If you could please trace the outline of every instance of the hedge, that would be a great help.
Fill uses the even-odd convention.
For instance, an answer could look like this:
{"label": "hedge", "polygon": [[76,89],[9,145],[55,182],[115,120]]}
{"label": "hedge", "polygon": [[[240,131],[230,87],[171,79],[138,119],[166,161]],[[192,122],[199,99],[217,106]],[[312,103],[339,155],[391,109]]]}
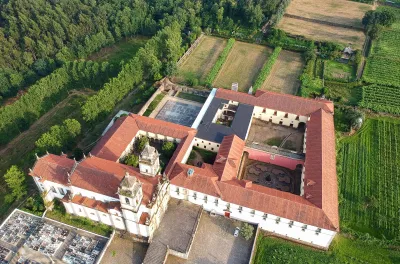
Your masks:
{"label": "hedge", "polygon": [[263,66],[262,70],[260,71],[259,75],[258,75],[253,87],[253,92],[254,92],[261,87],[265,80],[268,76],[272,68],[280,53],[282,49],[282,48],[278,46],[278,47],[275,48],[271,56],[270,57]]}
{"label": "hedge", "polygon": [[235,39],[231,38],[228,41],[228,42],[224,49],[218,58],[216,62],[211,70],[207,76],[206,80],[206,84],[209,86],[211,86],[222,67],[227,58],[227,57],[235,42]]}

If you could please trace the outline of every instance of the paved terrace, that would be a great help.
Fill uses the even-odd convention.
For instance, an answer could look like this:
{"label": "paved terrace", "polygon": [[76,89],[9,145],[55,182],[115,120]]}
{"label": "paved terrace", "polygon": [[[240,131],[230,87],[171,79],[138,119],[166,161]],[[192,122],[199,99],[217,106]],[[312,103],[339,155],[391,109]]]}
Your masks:
{"label": "paved terrace", "polygon": [[157,229],[151,242],[143,262],[145,264],[157,264],[164,263],[168,254],[168,249],[175,251],[184,255],[188,254],[199,222],[202,211],[202,207],[198,206],[186,201],[173,198],[171,198],[168,205],[168,209],[165,214],[158,229]]}

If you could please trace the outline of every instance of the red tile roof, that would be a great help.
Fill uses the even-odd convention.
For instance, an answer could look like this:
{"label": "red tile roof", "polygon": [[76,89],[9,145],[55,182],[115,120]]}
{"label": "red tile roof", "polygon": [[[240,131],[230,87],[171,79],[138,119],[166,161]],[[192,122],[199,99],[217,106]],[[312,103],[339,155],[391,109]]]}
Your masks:
{"label": "red tile roof", "polygon": [[[216,185],[216,181],[218,180],[218,176],[209,164],[204,164],[203,168],[192,166],[185,164],[176,163],[172,171],[170,180],[171,184],[192,190],[210,195],[217,197],[220,195],[218,189]],[[187,173],[191,167],[194,171],[194,175],[188,177]]]}
{"label": "red tile roof", "polygon": [[146,204],[150,201],[159,179],[162,176],[149,177],[141,175],[138,169],[122,164],[102,159],[93,156],[87,158],[80,162],[70,177],[72,185],[80,188],[112,197],[118,198],[117,191],[120,184],[127,171],[131,176],[135,176],[142,184],[143,196],[142,204]]}
{"label": "red tile roof", "polygon": [[253,105],[276,110],[284,112],[298,115],[307,116],[319,109],[324,109],[325,111],[333,113],[334,109],[334,105],[331,101],[319,99],[312,99],[300,97],[292,95],[284,94],[268,91],[264,91],[258,90],[255,96],[245,93],[237,92],[221,88],[217,90],[216,97],[219,98],[235,101],[246,104]]}
{"label": "red tile roof", "polygon": [[50,181],[64,185],[68,185],[68,175],[67,173],[71,171],[75,163],[75,161],[67,158],[66,156],[61,156],[50,154],[48,154],[36,161],[32,171],[28,174],[35,177],[42,177],[42,181]]}
{"label": "red tile roof", "polygon": [[235,180],[224,182],[218,181],[217,184],[220,191],[222,200],[242,206],[288,219],[302,223],[330,230],[336,230],[324,212],[324,211],[312,204],[302,197],[289,193],[254,184],[248,188],[244,188],[240,181]]}
{"label": "red tile roof", "polygon": [[131,114],[130,115],[122,117],[116,120],[114,124],[100,140],[92,150],[91,153],[98,157],[113,161],[117,161],[129,144],[140,130],[157,134],[159,134],[174,138],[182,139],[187,136],[190,131],[195,131],[194,129],[180,125],[139,115]]}
{"label": "red tile roof", "polygon": [[219,175],[219,180],[223,181],[232,179],[236,178],[239,168],[243,151],[245,144],[245,142],[237,136],[233,134],[234,135],[225,136],[220,146],[214,163],[213,168],[217,175]]}
{"label": "red tile roof", "polygon": [[310,119],[307,123],[306,140],[306,149],[304,187],[304,195],[309,201],[323,210],[335,227],[339,228],[338,197],[338,186],[336,172],[335,132],[334,127],[333,115],[321,109],[311,114]]}
{"label": "red tile roof", "polygon": [[108,213],[108,205],[105,203],[104,202],[93,199],[79,195],[75,195],[71,200],[70,202],[84,206],[90,208],[107,213]]}
{"label": "red tile roof", "polygon": [[171,173],[173,166],[174,168],[175,163],[181,163],[195,136],[196,130],[192,130],[194,131],[189,131],[186,137],[182,139],[170,160],[165,170],[165,174],[169,177]]}

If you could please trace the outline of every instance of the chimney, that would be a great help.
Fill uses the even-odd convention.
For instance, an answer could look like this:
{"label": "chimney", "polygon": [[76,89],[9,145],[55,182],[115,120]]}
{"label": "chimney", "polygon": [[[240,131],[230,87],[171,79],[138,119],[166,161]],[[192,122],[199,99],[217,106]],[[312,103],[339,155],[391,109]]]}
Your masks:
{"label": "chimney", "polygon": [[194,169],[193,168],[189,168],[187,172],[187,176],[190,177],[194,175]]}
{"label": "chimney", "polygon": [[307,180],[307,186],[312,186],[316,184],[316,182],[312,180]]}
{"label": "chimney", "polygon": [[252,186],[252,181],[245,181],[244,183],[244,187],[247,188],[251,188]]}

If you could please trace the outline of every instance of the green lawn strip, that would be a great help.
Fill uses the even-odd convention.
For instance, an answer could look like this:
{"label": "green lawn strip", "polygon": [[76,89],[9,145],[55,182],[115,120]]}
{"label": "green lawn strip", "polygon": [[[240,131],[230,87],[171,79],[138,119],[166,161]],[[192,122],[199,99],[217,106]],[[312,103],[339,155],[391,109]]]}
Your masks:
{"label": "green lawn strip", "polygon": [[199,103],[203,103],[205,102],[207,98],[205,97],[193,94],[186,93],[182,92],[178,92],[180,93],[177,96],[177,97],[192,101],[199,102]]}
{"label": "green lawn strip", "polygon": [[326,60],[328,61],[325,61],[324,74],[324,78],[327,80],[339,81],[350,82],[355,80],[356,76],[356,70],[353,64],[349,63],[343,63],[335,61],[330,60]]}
{"label": "green lawn strip", "polygon": [[278,238],[266,236],[261,232],[257,239],[257,249],[253,264],[273,263],[276,264],[284,264],[313,263],[313,264],[324,263],[336,264],[343,263],[394,263],[399,260],[400,253],[396,251],[387,249],[381,246],[358,239],[351,239],[339,234],[336,237],[332,243],[330,249],[327,251],[318,250]]}
{"label": "green lawn strip", "polygon": [[155,109],[164,97],[166,95],[163,93],[160,94],[159,93],[149,105],[145,112],[144,112],[143,116],[149,116]]}
{"label": "green lawn strip", "polygon": [[231,38],[230,38],[227,43],[227,44],[215,63],[213,67],[209,73],[208,74],[206,79],[206,83],[208,86],[212,86],[212,84],[217,76],[227,58],[229,54],[229,53],[233,46],[235,42],[235,39]]}
{"label": "green lawn strip", "polygon": [[268,76],[281,51],[282,49],[280,46],[276,47],[271,55],[264,65],[256,79],[256,80],[253,87],[253,91],[255,94],[255,91],[261,87]]}
{"label": "green lawn strip", "polygon": [[140,48],[144,46],[149,37],[139,36],[131,38],[124,39],[109,47],[106,47],[88,57],[89,60],[100,62],[106,61],[112,64],[118,64],[122,61],[126,62],[134,57],[136,53]]}
{"label": "green lawn strip", "polygon": [[104,236],[109,237],[113,230],[114,229],[110,226],[90,220],[90,219],[69,214],[66,213],[61,210],[54,208],[53,211],[47,211],[46,216],[46,217],[66,224],[98,234]]}

